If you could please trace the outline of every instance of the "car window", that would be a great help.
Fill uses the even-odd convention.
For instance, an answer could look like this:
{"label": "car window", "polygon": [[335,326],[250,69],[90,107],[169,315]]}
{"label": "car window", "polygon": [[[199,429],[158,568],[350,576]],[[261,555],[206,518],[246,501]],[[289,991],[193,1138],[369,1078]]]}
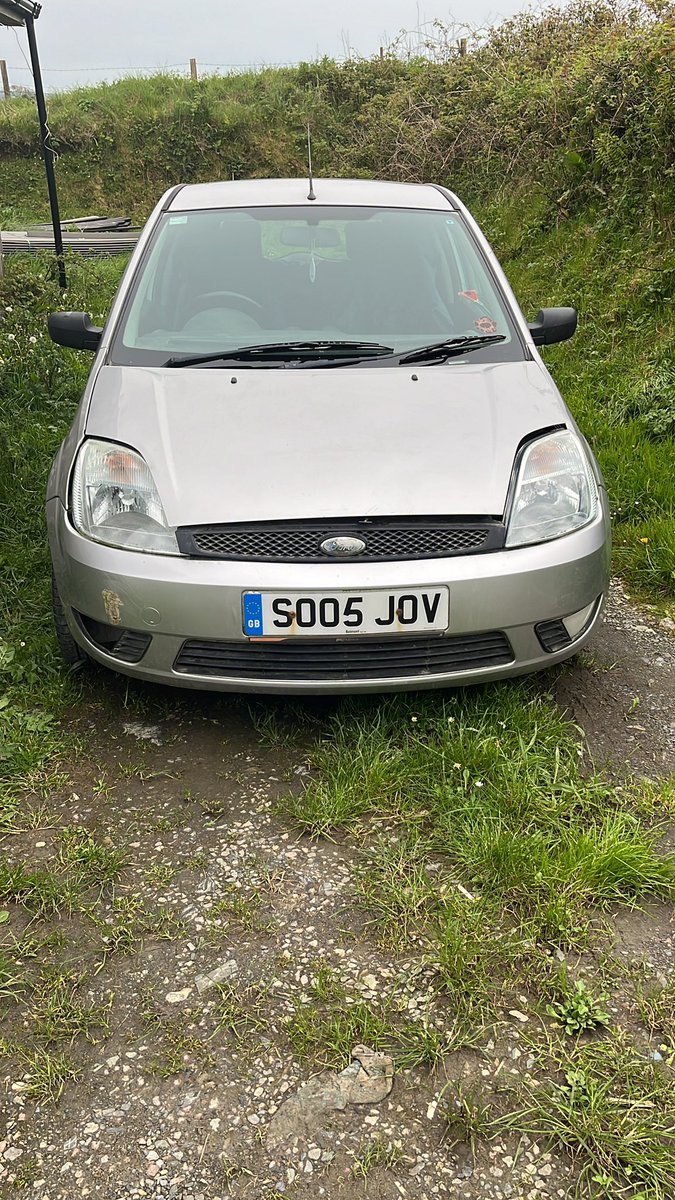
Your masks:
{"label": "car window", "polygon": [[438,210],[306,207],[223,209],[164,215],[155,231],[145,258],[135,275],[111,353],[112,361],[154,363],[176,354],[200,354],[288,340],[342,340],[379,342],[402,352],[455,336],[500,333],[504,341],[479,352],[494,361],[524,357],[501,291],[460,215]]}

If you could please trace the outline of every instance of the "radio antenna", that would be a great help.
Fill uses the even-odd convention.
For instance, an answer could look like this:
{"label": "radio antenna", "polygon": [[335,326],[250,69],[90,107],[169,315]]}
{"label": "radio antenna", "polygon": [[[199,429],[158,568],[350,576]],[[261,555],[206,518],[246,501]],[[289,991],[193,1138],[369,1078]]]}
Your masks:
{"label": "radio antenna", "polygon": [[308,166],[309,190],[307,198],[310,202],[316,200],[316,196],[314,190],[312,166],[311,139],[311,132],[309,122],[307,123],[307,144]]}

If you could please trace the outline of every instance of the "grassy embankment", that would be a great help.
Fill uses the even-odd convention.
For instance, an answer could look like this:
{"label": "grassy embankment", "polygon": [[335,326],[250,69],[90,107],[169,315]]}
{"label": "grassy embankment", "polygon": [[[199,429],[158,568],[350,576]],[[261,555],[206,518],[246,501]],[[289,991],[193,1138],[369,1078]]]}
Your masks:
{"label": "grassy embankment", "polygon": [[[507,24],[466,60],[321,64],[191,85],[179,79],[131,81],[54,98],[51,108],[64,213],[122,210],[142,218],[163,188],[178,179],[301,173],[304,166],[302,128],[312,120],[317,172],[435,179],[453,185],[476,209],[501,255],[527,312],[547,303],[577,303],[582,325],[574,341],[549,353],[556,376],[605,469],[615,517],[616,568],[636,592],[671,611],[675,592],[675,376],[673,372],[673,167],[675,87],[669,65],[674,43],[673,21],[619,16],[600,5]],[[445,702],[437,697],[346,705],[327,721],[315,758],[322,777],[292,809],[293,818],[316,835],[343,825],[369,842],[362,893],[382,939],[419,947],[437,967],[439,983],[456,1004],[460,1035],[476,1037],[500,1010],[495,980],[567,1015],[538,1042],[539,1083],[512,1101],[507,1118],[580,1154],[589,1186],[604,1194],[636,1182],[651,1200],[672,1191],[672,1077],[645,1059],[644,1040],[621,1028],[613,1043],[578,1043],[571,1034],[600,1025],[599,1011],[555,965],[554,950],[573,956],[598,941],[596,914],[647,896],[672,896],[673,864],[660,853],[654,822],[673,805],[668,788],[613,785],[582,770],[573,732],[536,686],[520,685]],[[49,461],[69,423],[88,363],[48,344],[43,315],[61,302],[46,263],[11,263],[0,296],[0,497],[3,525],[0,667],[3,673],[1,791],[6,827],[16,827],[19,799],[28,790],[48,797],[65,745],[57,714],[91,686],[65,674],[56,660],[50,629],[42,500]],[[2,222],[46,215],[30,105],[15,101],[1,112]],[[80,904],[87,873],[67,895],[56,886],[61,876],[72,882],[73,862],[66,858],[49,873],[1,877],[0,898],[40,915],[50,887],[60,903]],[[103,315],[120,269],[114,264],[72,264],[67,306]],[[671,1059],[673,993],[641,975],[631,983],[637,1020],[664,1039]],[[400,825],[400,840],[380,844],[372,835],[372,814]],[[303,1032],[308,1044],[326,1035],[320,1024]]]}

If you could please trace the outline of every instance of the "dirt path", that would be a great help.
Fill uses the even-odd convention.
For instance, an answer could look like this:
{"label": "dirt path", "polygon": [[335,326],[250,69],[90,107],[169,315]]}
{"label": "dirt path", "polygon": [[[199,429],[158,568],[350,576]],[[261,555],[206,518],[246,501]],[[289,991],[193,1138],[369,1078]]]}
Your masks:
{"label": "dirt path", "polygon": [[562,673],[553,690],[558,702],[569,710],[583,731],[596,761],[647,775],[666,775],[675,771],[675,625],[669,618],[659,619],[630,603],[620,586],[615,584],[603,623],[581,660],[573,660],[571,669]]}
{"label": "dirt path", "polygon": [[[73,978],[87,969],[86,1003],[111,1010],[67,1054],[80,1080],[67,1082],[59,1104],[37,1103],[27,1095],[31,1074],[15,1073],[0,1080],[6,1127],[0,1142],[0,1195],[15,1196],[19,1187],[43,1200],[148,1198],[159,1200],[214,1200],[228,1196],[361,1197],[383,1200],[445,1196],[501,1200],[567,1197],[573,1188],[569,1162],[524,1138],[479,1144],[475,1158],[466,1140],[456,1141],[442,1105],[446,1080],[461,1081],[467,1096],[529,1069],[527,996],[481,1050],[448,1051],[434,1068],[397,1070],[390,1092],[386,1065],[364,1085],[363,1103],[341,1102],[341,1081],[333,1070],[317,1075],[307,1063],[320,1048],[329,1056],[332,1035],[338,1060],[349,1036],[339,1019],[354,1001],[398,1010],[417,1032],[426,1021],[440,1031],[452,1029],[453,1017],[415,954],[391,955],[377,948],[355,899],[355,856],[350,843],[311,843],[275,814],[274,802],[291,787],[301,787],[307,770],[302,745],[287,745],[269,716],[275,704],[226,703],[214,697],[163,694],[160,720],[155,693],[148,718],[124,716],[119,696],[86,715],[93,746],[48,824],[13,837],[3,847],[12,861],[50,862],[60,825],[83,825],[114,845],[129,845],[129,862],[113,897],[90,915],[52,919],[41,951],[48,966],[67,936]],[[650,774],[675,770],[675,644],[670,628],[636,610],[617,591],[605,624],[582,663],[560,673],[553,690],[586,731],[594,757]],[[658,969],[669,976],[674,964],[670,913],[656,909],[619,930],[625,954],[644,955],[653,943]],[[316,1025],[317,1000],[332,1002],[333,1026]]]}

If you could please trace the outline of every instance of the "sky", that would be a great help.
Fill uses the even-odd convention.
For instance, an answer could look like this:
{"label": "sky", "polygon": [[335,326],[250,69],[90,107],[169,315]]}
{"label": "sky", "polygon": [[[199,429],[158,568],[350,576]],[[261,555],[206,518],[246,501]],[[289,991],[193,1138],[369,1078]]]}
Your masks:
{"label": "sky", "polygon": [[[438,18],[450,24],[480,29],[527,6],[524,0],[453,0],[452,16],[444,0],[341,0],[337,3],[313,0],[154,0],[44,0],[36,28],[46,90],[51,92],[134,73],[149,73],[162,69],[189,73],[189,58],[196,57],[201,73],[225,72],[240,67],[311,61],[324,55],[342,59],[350,54],[369,57],[394,40],[402,30],[412,31]],[[25,32],[0,26],[0,57],[7,61],[11,84],[30,85]]]}

